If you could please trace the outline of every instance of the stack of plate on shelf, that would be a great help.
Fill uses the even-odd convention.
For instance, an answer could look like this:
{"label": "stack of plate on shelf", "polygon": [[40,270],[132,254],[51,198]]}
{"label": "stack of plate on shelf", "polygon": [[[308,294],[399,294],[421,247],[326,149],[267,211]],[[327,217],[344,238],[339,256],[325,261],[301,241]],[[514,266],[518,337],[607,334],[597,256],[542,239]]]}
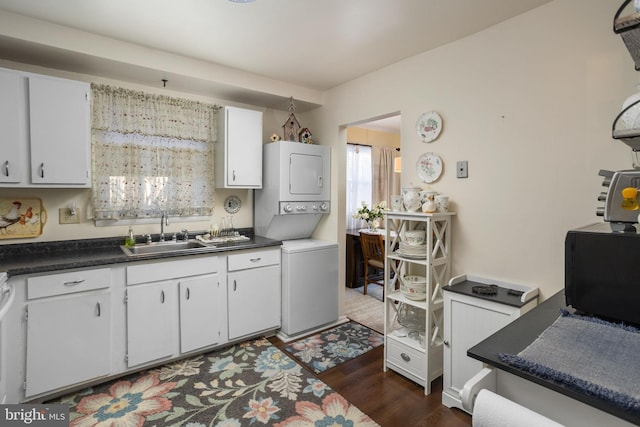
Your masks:
{"label": "stack of plate on shelf", "polygon": [[426,279],[424,276],[410,275],[406,275],[401,277],[401,291],[404,296],[409,299],[418,301],[426,299]]}
{"label": "stack of plate on shelf", "polygon": [[421,259],[426,257],[426,244],[416,245],[412,245],[404,242],[400,242],[399,247],[396,251],[397,254],[408,258]]}

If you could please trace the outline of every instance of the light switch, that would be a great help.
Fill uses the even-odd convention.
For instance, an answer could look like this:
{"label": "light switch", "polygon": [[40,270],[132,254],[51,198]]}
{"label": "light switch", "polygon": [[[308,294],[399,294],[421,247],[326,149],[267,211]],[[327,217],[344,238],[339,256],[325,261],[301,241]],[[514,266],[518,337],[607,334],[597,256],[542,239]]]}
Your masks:
{"label": "light switch", "polygon": [[80,220],[79,209],[73,210],[69,208],[59,208],[59,224],[79,224]]}
{"label": "light switch", "polygon": [[457,178],[467,178],[468,176],[468,161],[458,161],[457,164]]}

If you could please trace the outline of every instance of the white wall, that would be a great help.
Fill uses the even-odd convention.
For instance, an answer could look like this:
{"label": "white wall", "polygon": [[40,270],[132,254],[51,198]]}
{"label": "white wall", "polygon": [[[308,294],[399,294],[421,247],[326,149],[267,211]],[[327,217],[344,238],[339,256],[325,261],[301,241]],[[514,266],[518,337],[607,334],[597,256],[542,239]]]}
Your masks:
{"label": "white wall", "polygon": [[[325,105],[312,113],[311,121],[321,128],[322,143],[333,146],[332,215],[320,225],[318,236],[341,242],[341,272],[344,272],[344,239],[345,161],[345,125],[396,111],[402,114],[403,185],[421,183],[412,164],[423,152],[437,152],[445,163],[443,176],[430,187],[451,197],[451,208],[458,213],[453,222],[453,274],[471,274],[538,286],[544,300],[564,286],[564,238],[568,229],[602,220],[594,215],[601,184],[600,169],[622,169],[631,167],[631,150],[611,137],[611,124],[625,98],[635,91],[638,75],[620,37],[612,32],[613,17],[620,4],[620,0],[558,0],[464,39],[400,62],[331,90],[325,95]],[[439,112],[445,124],[438,140],[430,143],[419,142],[414,123],[421,113],[432,110]],[[469,161],[469,179],[456,179],[455,164],[459,160]]]}

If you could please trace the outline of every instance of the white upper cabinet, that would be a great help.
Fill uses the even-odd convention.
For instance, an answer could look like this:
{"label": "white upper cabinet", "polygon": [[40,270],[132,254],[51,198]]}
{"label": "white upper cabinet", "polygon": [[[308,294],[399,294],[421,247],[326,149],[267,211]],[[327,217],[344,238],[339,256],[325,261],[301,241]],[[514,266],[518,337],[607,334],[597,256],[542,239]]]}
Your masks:
{"label": "white upper cabinet", "polygon": [[90,110],[89,93],[89,85],[81,82],[43,77],[29,76],[30,145],[31,149],[31,179],[33,184],[90,185],[90,129],[89,114]]}
{"label": "white upper cabinet", "polygon": [[0,69],[0,114],[0,149],[0,184],[8,183],[17,184],[24,182],[26,175],[22,157],[23,151],[19,148],[26,144],[26,132],[24,116],[24,100],[21,87],[21,78],[18,73]]}
{"label": "white upper cabinet", "polygon": [[90,87],[88,83],[9,70],[0,70],[0,89],[3,94],[0,104],[0,121],[3,131],[0,137],[0,187],[91,187],[90,167],[91,163],[90,134]]}
{"label": "white upper cabinet", "polygon": [[215,152],[215,170],[216,188],[246,188],[253,189],[262,188],[262,134],[263,116],[262,112],[233,107],[223,107],[219,112],[218,136]]}

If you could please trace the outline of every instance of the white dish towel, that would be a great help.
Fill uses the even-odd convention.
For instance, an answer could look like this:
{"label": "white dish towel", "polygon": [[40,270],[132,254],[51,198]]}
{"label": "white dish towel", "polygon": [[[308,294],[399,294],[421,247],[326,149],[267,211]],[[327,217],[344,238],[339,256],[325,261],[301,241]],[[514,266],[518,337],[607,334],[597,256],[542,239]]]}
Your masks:
{"label": "white dish towel", "polygon": [[562,425],[542,415],[501,396],[483,388],[478,394],[476,398],[473,410],[472,423],[472,427],[562,427]]}

